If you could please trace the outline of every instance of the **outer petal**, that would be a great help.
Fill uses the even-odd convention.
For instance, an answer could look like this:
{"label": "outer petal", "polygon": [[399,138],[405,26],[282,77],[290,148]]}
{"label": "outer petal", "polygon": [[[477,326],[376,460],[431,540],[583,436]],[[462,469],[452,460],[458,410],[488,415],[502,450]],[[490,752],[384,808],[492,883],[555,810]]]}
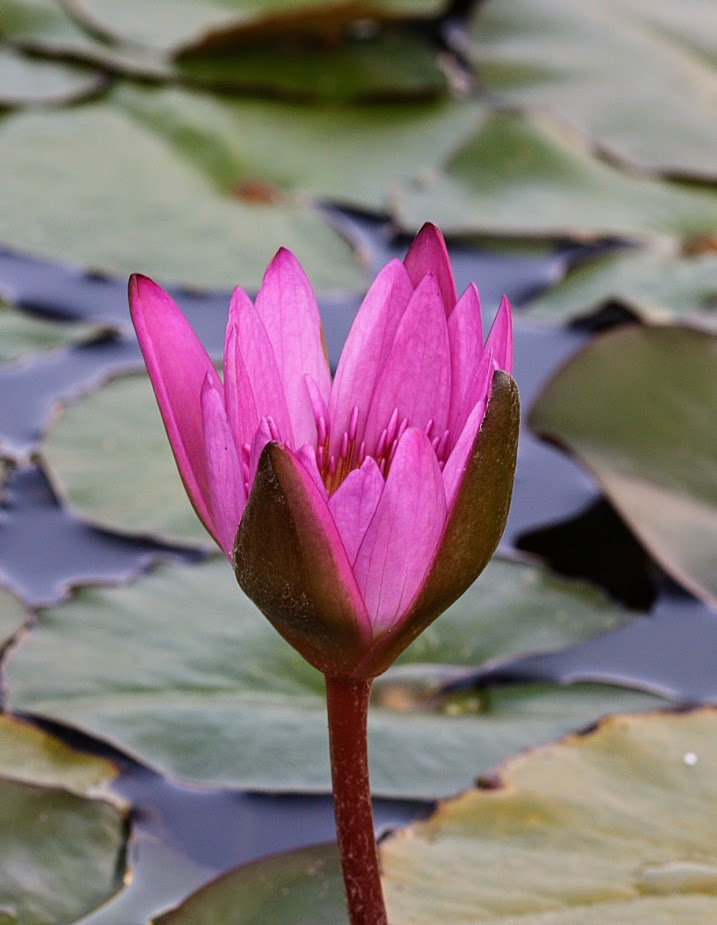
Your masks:
{"label": "outer petal", "polygon": [[431,223],[425,223],[412,243],[404,260],[404,265],[415,289],[427,274],[431,273],[437,279],[447,316],[452,312],[457,300],[456,288],[449,257],[443,236],[439,229]]}
{"label": "outer petal", "polygon": [[200,394],[206,374],[214,372],[212,362],[184,316],[170,296],[148,278],[134,274],[129,280],[129,300],[132,319],[179,472],[193,507],[207,529],[220,544],[211,513],[209,478],[205,449]]}
{"label": "outer petal", "polygon": [[477,435],[452,509],[447,517],[444,531],[426,579],[407,613],[389,635],[379,640],[353,673],[353,678],[371,678],[385,671],[405,648],[438,616],[466,590],[485,567],[497,546],[504,529],[510,502],[516,457],[520,414],[517,388],[513,380],[504,372],[496,372],[483,424]]}
{"label": "outer petal", "polygon": [[331,378],[325,351],[320,316],[313,291],[307,278],[297,259],[288,250],[281,248],[266,270],[261,288],[256,298],[256,308],[264,324],[275,355],[292,424],[295,447],[307,442],[316,443],[316,429],[314,419],[304,384],[304,375],[308,374],[315,381],[327,405],[331,388]]}
{"label": "outer petal", "polygon": [[360,469],[352,470],[328,501],[329,507],[344,545],[349,561],[354,564],[357,554],[376,509],[385,486],[385,482],[374,459],[368,456]]}
{"label": "outer petal", "polygon": [[224,366],[226,404],[229,421],[239,448],[250,443],[263,417],[272,417],[283,441],[293,443],[293,432],[280,372],[266,329],[254,305],[241,289],[236,288],[232,296],[225,343]]}
{"label": "outer petal", "polygon": [[448,329],[451,357],[451,396],[448,426],[452,436],[456,438],[463,423],[461,419],[469,387],[476,368],[483,354],[483,342],[480,300],[477,288],[471,283],[460,298],[448,320]]}
{"label": "outer petal", "polygon": [[274,443],[269,443],[262,452],[255,480],[238,531],[234,549],[235,572],[241,586],[281,635],[318,669],[333,676],[347,676],[369,647],[371,638],[370,622],[342,542],[326,503],[303,465],[292,452]]}
{"label": "outer petal", "polygon": [[496,369],[502,370],[512,374],[513,347],[511,307],[507,297],[503,296],[498,310],[485,345],[485,350],[492,350]]}
{"label": "outer petal", "polygon": [[339,362],[334,380],[329,407],[331,426],[330,452],[338,456],[342,436],[349,428],[353,408],[358,406],[359,414],[356,441],[359,446],[364,437],[366,417],[379,374],[385,364],[392,347],[397,328],[412,295],[413,288],[401,261],[393,260],[380,271],[364,299],[351,328]]}
{"label": "outer petal", "polygon": [[376,636],[385,634],[399,623],[425,579],[445,524],[446,508],[442,477],[435,454],[427,437],[419,430],[410,427],[400,440],[379,502],[356,558],[354,569]]}
{"label": "outer petal", "polygon": [[201,403],[204,422],[204,434],[211,498],[211,505],[214,523],[220,546],[230,560],[234,541],[246,500],[246,493],[240,460],[228,422],[220,391],[221,383],[213,372],[206,376],[201,396]]}
{"label": "outer petal", "polygon": [[374,454],[382,431],[388,423],[394,410],[398,408],[398,420],[408,419],[409,426],[424,428],[430,419],[435,424],[431,435],[440,437],[447,426],[450,400],[450,350],[446,317],[435,277],[427,275],[415,291],[398,327],[390,353],[375,389],[367,421],[365,435],[367,453]]}

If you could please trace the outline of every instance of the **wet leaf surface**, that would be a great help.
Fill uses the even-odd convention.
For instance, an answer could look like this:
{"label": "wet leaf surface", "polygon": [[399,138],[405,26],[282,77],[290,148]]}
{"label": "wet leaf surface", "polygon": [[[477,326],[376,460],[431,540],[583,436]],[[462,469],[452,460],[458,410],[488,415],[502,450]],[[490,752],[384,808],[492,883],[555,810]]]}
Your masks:
{"label": "wet leaf surface", "polygon": [[[112,743],[172,775],[222,786],[238,786],[267,790],[323,792],[329,787],[323,680],[274,631],[237,586],[227,562],[218,559],[196,567],[162,567],[130,587],[114,589],[86,588],[67,604],[40,613],[38,625],[9,656],[6,674],[10,705],[71,725]],[[378,684],[370,723],[374,789],[377,794],[427,798],[466,787],[477,766],[484,769],[529,742],[543,742],[614,710],[656,703],[655,698],[611,688],[497,687],[483,697],[436,698],[436,680],[456,672],[451,666],[470,666],[519,650],[550,649],[612,628],[623,619],[622,613],[588,588],[551,578],[532,567],[495,562],[458,603],[436,622]]]}
{"label": "wet leaf surface", "polygon": [[650,329],[629,326],[594,340],[549,383],[530,413],[530,427],[539,434],[562,445],[587,466],[613,504],[651,554],[672,577],[713,606],[717,600],[717,465],[714,410],[717,403],[717,336],[696,330],[673,327]]}
{"label": "wet leaf surface", "polygon": [[631,162],[662,171],[717,180],[714,152],[717,145],[717,69],[717,35],[714,28],[714,7],[710,0],[688,0],[680,5],[667,0],[605,0],[599,3],[576,3],[568,0],[501,0],[480,5],[474,13],[468,49],[481,84],[504,101],[557,115],[589,135],[596,144]]}

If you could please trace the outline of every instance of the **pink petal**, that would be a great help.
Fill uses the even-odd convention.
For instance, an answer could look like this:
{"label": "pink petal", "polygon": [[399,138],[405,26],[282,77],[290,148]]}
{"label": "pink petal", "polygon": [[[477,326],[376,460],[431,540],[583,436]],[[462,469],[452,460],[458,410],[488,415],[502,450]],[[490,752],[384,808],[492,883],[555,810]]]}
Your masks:
{"label": "pink petal", "polygon": [[250,491],[253,484],[256,474],[261,454],[267,444],[275,440],[266,418],[262,418],[258,429],[253,437],[250,445],[249,464],[249,485]]}
{"label": "pink petal", "polygon": [[435,454],[427,437],[419,429],[408,429],[400,441],[375,513],[356,557],[354,571],[376,635],[386,632],[396,625],[409,608],[427,573],[434,556],[445,523],[446,505],[442,477]]}
{"label": "pink petal", "polygon": [[374,459],[369,456],[360,468],[351,472],[328,501],[329,509],[334,519],[349,560],[353,566],[359,549],[377,506],[385,485],[384,480]]}
{"label": "pink petal", "polygon": [[314,294],[306,275],[294,255],[282,247],[278,252],[266,270],[261,288],[256,298],[256,308],[263,322],[275,356],[293,430],[293,446],[299,446],[306,442],[316,443],[316,431],[314,418],[304,384],[304,374],[310,374],[327,404],[331,388],[331,378],[325,351],[320,317]]}
{"label": "pink petal", "polygon": [[415,289],[427,274],[432,273],[437,280],[447,316],[453,311],[457,298],[455,283],[448,253],[443,235],[435,225],[427,222],[420,230],[410,247],[403,264]]}
{"label": "pink petal", "polygon": [[221,385],[217,376],[213,372],[206,375],[201,395],[201,403],[204,425],[204,435],[211,499],[211,505],[216,533],[220,546],[231,561],[232,550],[237,530],[246,501],[246,493],[241,464],[227,418],[220,389]]}
{"label": "pink petal", "polygon": [[317,489],[325,501],[328,501],[328,493],[318,468],[315,449],[311,444],[305,443],[295,453],[296,458],[301,462],[314,483]]}
{"label": "pink petal", "polygon": [[511,307],[507,297],[503,296],[485,345],[486,350],[492,350],[494,359],[495,369],[503,370],[508,373],[512,373],[513,350],[512,323]]}
{"label": "pink petal", "polygon": [[399,422],[407,419],[409,426],[423,428],[433,420],[431,436],[441,436],[447,427],[451,385],[450,350],[446,317],[436,280],[431,274],[424,278],[415,291],[400,321],[392,347],[375,389],[366,424],[365,436],[367,455],[374,455],[382,433],[397,408]]}
{"label": "pink petal", "polygon": [[269,417],[274,421],[282,440],[293,443],[293,433],[280,373],[266,329],[254,305],[241,289],[236,288],[232,296],[225,342],[224,364],[225,396],[228,417],[238,448],[250,443],[262,418]]}
{"label": "pink petal", "polygon": [[380,271],[364,299],[351,328],[336,371],[329,406],[331,426],[330,452],[338,457],[343,434],[349,430],[354,407],[358,407],[357,446],[363,441],[367,414],[378,376],[385,364],[391,349],[397,328],[411,297],[413,289],[403,264],[394,259]]}
{"label": "pink petal", "polygon": [[448,427],[452,435],[457,436],[464,422],[458,419],[464,407],[468,390],[476,368],[483,354],[483,342],[481,312],[479,295],[475,284],[471,283],[460,298],[448,320],[448,331],[451,355],[451,397]]}
{"label": "pink petal", "polygon": [[[487,394],[477,402],[468,416],[460,434],[443,468],[443,478],[447,508],[450,514],[457,493],[466,471],[469,457],[476,436],[484,418],[487,405]],[[488,363],[486,366],[490,373],[489,382],[492,375],[492,364]]]}
{"label": "pink petal", "polygon": [[212,362],[181,311],[167,293],[149,279],[140,275],[132,275],[129,285],[130,312],[179,472],[190,500],[203,524],[216,539],[211,512],[209,477],[205,452],[201,399],[202,384],[207,374],[214,371]]}

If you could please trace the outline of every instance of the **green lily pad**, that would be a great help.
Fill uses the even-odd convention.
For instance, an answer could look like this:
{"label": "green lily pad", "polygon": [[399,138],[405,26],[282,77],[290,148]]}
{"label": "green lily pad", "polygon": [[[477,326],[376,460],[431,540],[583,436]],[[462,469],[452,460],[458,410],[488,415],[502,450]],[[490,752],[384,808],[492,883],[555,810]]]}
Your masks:
{"label": "green lily pad", "polygon": [[97,65],[109,71],[141,77],[164,77],[170,74],[168,62],[157,52],[135,45],[102,42],[83,29],[62,8],[56,0],[4,0],[0,5],[0,38],[12,46],[38,55],[84,62]]}
{"label": "green lily pad", "polygon": [[[439,165],[471,131],[486,112],[484,105],[469,101],[442,100],[373,105],[305,104],[260,100],[238,100],[173,88],[145,89],[126,82],[112,95],[112,103],[166,142],[177,157],[196,166],[227,194],[251,199],[253,184],[265,187],[267,201],[315,197],[379,212],[386,208],[386,193],[396,182]],[[311,272],[305,267],[315,286],[319,288]]]}
{"label": "green lily pad", "polygon": [[712,232],[717,223],[717,196],[712,192],[623,172],[593,155],[578,137],[548,119],[498,112],[482,123],[473,137],[458,150],[438,173],[425,172],[408,185],[397,187],[392,198],[397,218],[405,229],[414,229],[427,219],[437,223],[445,233],[546,237],[567,237],[590,240],[606,236],[633,239],[681,237]]}
{"label": "green lily pad", "polygon": [[593,733],[519,756],[502,767],[487,789],[472,791],[441,805],[431,820],[413,825],[381,843],[381,859],[390,922],[429,925],[442,921],[463,925],[686,925],[714,920],[717,913],[717,816],[707,810],[717,799],[717,716],[713,708],[690,713],[607,718]]}
{"label": "green lily pad", "polygon": [[717,604],[717,459],[715,439],[715,408],[717,404],[717,337],[701,331],[675,327],[648,329],[633,327],[613,331],[589,344],[550,382],[539,397],[530,414],[529,423],[535,432],[567,448],[592,472],[609,499],[659,564],[677,581],[712,605]]}
{"label": "green lily pad", "polygon": [[373,36],[345,36],[337,40],[308,39],[303,41],[288,39],[243,44],[239,54],[234,50],[221,53],[185,56],[174,63],[183,78],[220,89],[267,93],[304,99],[333,100],[382,100],[439,95],[447,90],[447,81],[437,62],[436,52],[425,39],[412,33],[384,30]]}
{"label": "green lily pad", "polygon": [[328,32],[358,19],[417,19],[440,15],[447,5],[445,0],[361,0],[357,3],[340,0],[182,0],[153,0],[151,6],[132,0],[63,0],[65,7],[90,31],[107,39],[150,46],[172,55],[189,47],[228,47],[251,35],[287,32]]}
{"label": "green lily pad", "polygon": [[103,87],[105,80],[103,75],[82,66],[34,59],[8,48],[0,48],[0,106],[7,107],[26,105],[42,105],[66,103],[79,100],[96,93]]}
{"label": "green lily pad", "polygon": [[115,802],[88,796],[105,788],[118,771],[109,761],[77,752],[48,734],[14,718],[3,715],[0,719],[0,857],[0,921],[9,925],[36,925],[40,923],[70,923],[93,909],[118,891],[122,885],[126,836],[125,810]]}
{"label": "green lily pad", "polygon": [[314,925],[345,925],[347,918],[338,854],[334,845],[320,845],[287,853],[241,867],[215,880],[195,893],[177,909],[153,919],[153,925],[195,925],[198,921],[208,925],[277,925],[298,925],[310,922]]}
{"label": "green lily pad", "polygon": [[[22,627],[28,619],[28,614],[18,599],[6,590],[0,588],[0,650],[4,647]],[[4,462],[0,460],[0,486],[6,477],[6,471]]]}
{"label": "green lily pad", "polygon": [[544,110],[568,120],[612,153],[649,168],[712,179],[717,179],[717,31],[714,27],[714,4],[709,0],[691,0],[677,5],[671,0],[603,0],[599,3],[575,3],[571,0],[502,0],[481,5],[474,15],[468,49],[482,87],[513,104]]}
{"label": "green lily pad", "polygon": [[708,324],[717,323],[717,255],[705,253],[691,257],[678,255],[673,250],[639,249],[606,256],[582,265],[571,272],[564,281],[552,287],[527,306],[532,318],[553,322],[571,321],[589,316],[608,304],[618,303],[645,321],[662,323],[684,318]]}
{"label": "green lily pad", "polygon": [[318,288],[358,287],[364,282],[349,248],[314,210],[295,204],[258,205],[224,196],[207,176],[162,139],[121,112],[102,103],[71,110],[18,113],[0,122],[0,195],[4,203],[0,216],[0,240],[6,246],[120,275],[139,270],[161,280],[224,289],[241,280],[246,287],[258,286],[264,268],[280,243],[293,249]]}
{"label": "green lily pad", "polygon": [[[602,721],[598,730],[513,758],[485,781],[486,787],[442,804],[430,821],[417,823],[381,842],[383,881],[390,921],[399,925],[433,925],[441,921],[464,925],[684,925],[713,920],[717,911],[717,832],[714,815],[704,810],[714,803],[717,725],[714,709],[679,715],[618,716]],[[231,871],[203,887],[173,911],[154,920],[154,925],[261,925],[301,925],[309,920],[321,925],[345,925],[347,918],[335,845],[322,845],[272,857]]]}
{"label": "green lily pad", "polygon": [[29,354],[89,340],[103,333],[105,329],[95,325],[78,322],[61,322],[38,317],[18,310],[0,300],[0,362],[15,360]]}
{"label": "green lily pad", "polygon": [[121,532],[158,537],[173,542],[214,547],[189,502],[179,477],[148,377],[144,373],[110,380],[105,386],[66,406],[55,416],[44,444],[44,454],[48,464],[48,473],[58,492],[76,513],[89,521]]}
{"label": "green lily pad", "polygon": [[[324,792],[329,786],[323,678],[286,644],[241,592],[225,559],[194,566],[165,566],[127,588],[83,588],[71,602],[40,612],[38,625],[9,653],[6,672],[9,705],[79,728],[136,755],[159,770],[210,784],[266,790]],[[511,647],[552,648],[604,631],[623,615],[594,591],[523,565],[493,562],[470,591],[425,633],[380,683],[370,721],[374,789],[381,794],[428,797],[454,792],[469,784],[477,768],[484,769],[527,744],[543,742],[615,710],[658,702],[654,697],[610,688],[497,687],[481,697],[435,697],[436,665],[473,666],[515,650]]]}
{"label": "green lily pad", "polygon": [[248,289],[259,286],[266,265],[281,244],[295,252],[317,290],[361,290],[368,282],[355,254],[316,206],[314,199],[333,198],[362,208],[381,210],[386,189],[399,178],[440,161],[474,123],[481,107],[449,100],[371,107],[367,105],[310,107],[273,101],[232,101],[176,89],[141,89],[125,83],[105,101],[61,111],[19,112],[0,121],[0,198],[0,244],[111,274],[143,272],[158,280],[196,287],[229,288],[239,282]]}

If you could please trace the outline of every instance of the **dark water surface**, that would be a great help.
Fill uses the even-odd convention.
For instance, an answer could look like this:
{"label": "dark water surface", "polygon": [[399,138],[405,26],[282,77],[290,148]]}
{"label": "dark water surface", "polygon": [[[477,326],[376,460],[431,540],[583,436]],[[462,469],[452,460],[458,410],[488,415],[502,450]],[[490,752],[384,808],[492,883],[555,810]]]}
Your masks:
{"label": "dark water surface", "polygon": [[[29,258],[0,253],[0,290],[25,310],[51,317],[96,322],[111,328],[96,341],[0,367],[0,449],[17,464],[5,488],[0,516],[0,579],[31,606],[62,599],[76,583],[128,581],[161,558],[199,556],[151,541],[132,540],[82,523],[61,507],[35,454],[56,401],[83,392],[117,371],[142,365],[129,325],[124,281],[105,280]],[[650,561],[587,477],[564,455],[523,432],[515,494],[502,549],[511,554],[537,556],[564,573],[588,578],[642,614],[627,626],[601,639],[555,654],[528,656],[492,671],[493,679],[520,679],[625,681],[690,702],[716,698],[717,619],[706,607],[672,585]],[[131,845],[132,881],[121,898],[84,920],[84,925],[143,925],[149,916],[184,897],[216,873],[264,855],[333,838],[331,800],[318,796],[282,796],[203,790],[173,783],[124,759],[118,789],[137,808]],[[564,273],[573,251],[537,258],[458,250],[451,250],[460,289],[472,278],[478,282],[486,315],[492,315],[504,290],[516,307]],[[536,326],[518,313],[516,319],[515,374],[526,410],[543,383],[586,340],[587,331]],[[211,353],[221,351],[229,293],[199,295],[179,292],[175,295]],[[345,216],[373,271],[405,250],[405,242],[392,242],[383,224]],[[334,365],[361,297],[357,294],[320,300],[330,356]],[[429,811],[430,805],[377,800],[377,826],[402,824]],[[476,683],[486,682],[486,672],[476,671]]]}

